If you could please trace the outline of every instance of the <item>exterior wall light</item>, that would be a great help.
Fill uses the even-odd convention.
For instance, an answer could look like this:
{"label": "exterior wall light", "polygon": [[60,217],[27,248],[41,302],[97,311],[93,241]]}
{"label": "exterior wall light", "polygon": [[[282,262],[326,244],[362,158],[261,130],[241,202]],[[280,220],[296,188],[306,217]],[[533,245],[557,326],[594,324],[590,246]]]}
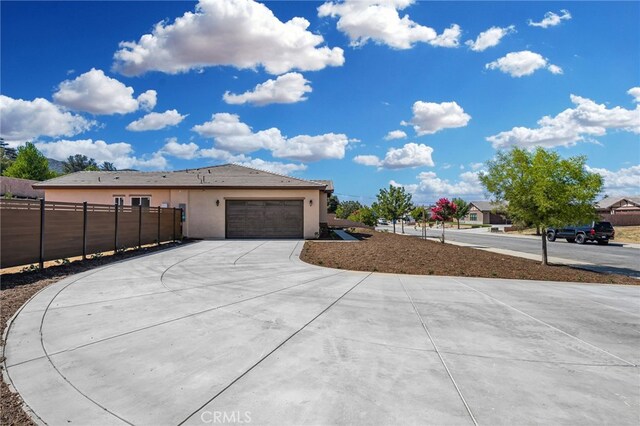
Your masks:
{"label": "exterior wall light", "polygon": [[218,198],[215,203],[217,207],[218,206],[220,205],[220,201]]}
{"label": "exterior wall light", "polygon": [[313,201],[311,198],[309,201],[309,206],[312,206],[313,205]]}

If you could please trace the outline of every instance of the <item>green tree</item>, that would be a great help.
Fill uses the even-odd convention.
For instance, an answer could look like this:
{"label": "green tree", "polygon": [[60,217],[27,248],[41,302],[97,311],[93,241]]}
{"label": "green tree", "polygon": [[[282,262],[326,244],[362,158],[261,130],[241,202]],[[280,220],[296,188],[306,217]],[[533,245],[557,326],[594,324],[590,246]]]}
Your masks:
{"label": "green tree", "polygon": [[336,217],[339,218],[346,219],[352,214],[363,207],[363,205],[356,201],[345,201],[340,203],[336,210]]}
{"label": "green tree", "polygon": [[88,158],[86,155],[76,154],[77,155],[70,156],[63,163],[64,173],[72,173],[89,169],[90,170],[98,170],[96,161],[92,158]]}
{"label": "green tree", "polygon": [[548,265],[547,250],[546,229],[550,227],[560,227],[575,223],[585,223],[596,219],[595,198],[602,190],[603,178],[599,174],[589,172],[585,169],[586,157],[580,156],[563,159],[557,153],[539,148],[532,152],[514,147],[511,151],[498,153],[495,159],[487,163],[488,171],[480,174],[480,181],[494,197],[496,201],[507,201],[506,211],[515,222],[530,223],[541,228],[542,233],[542,265]]}
{"label": "green tree", "polygon": [[[396,221],[410,212],[413,207],[411,194],[406,192],[404,187],[398,187],[390,185],[388,189],[381,189],[377,195],[377,202],[372,206],[380,218],[381,217],[393,221],[393,231],[396,232]],[[401,226],[405,226],[403,222]]]}
{"label": "green tree", "polygon": [[469,211],[471,205],[461,198],[453,198],[452,201],[456,206],[456,211],[453,215],[453,218],[457,220],[457,228],[460,229],[460,220],[466,216]]}
{"label": "green tree", "polygon": [[17,152],[15,148],[10,148],[6,142],[5,142],[4,138],[0,138],[0,174],[4,174],[4,173],[11,165],[15,160],[17,156]]}
{"label": "green tree", "polygon": [[429,216],[428,212],[430,211],[423,206],[417,206],[412,209],[410,213],[410,214],[413,219],[417,222],[423,222],[427,220]]}
{"label": "green tree", "polygon": [[350,215],[347,219],[353,221],[362,223],[368,226],[375,226],[378,218],[376,212],[371,208],[367,206],[364,206],[359,209]]}
{"label": "green tree", "polygon": [[99,167],[99,170],[104,171],[117,171],[117,169],[114,165],[113,163],[104,161]]}
{"label": "green tree", "polygon": [[48,160],[42,153],[40,153],[33,143],[27,142],[25,145],[18,148],[16,158],[11,165],[4,173],[5,176],[41,181],[49,179],[57,175],[49,169]]}
{"label": "green tree", "polygon": [[340,202],[337,196],[333,194],[328,198],[327,207],[327,212],[330,213],[336,213],[337,208],[340,204]]}

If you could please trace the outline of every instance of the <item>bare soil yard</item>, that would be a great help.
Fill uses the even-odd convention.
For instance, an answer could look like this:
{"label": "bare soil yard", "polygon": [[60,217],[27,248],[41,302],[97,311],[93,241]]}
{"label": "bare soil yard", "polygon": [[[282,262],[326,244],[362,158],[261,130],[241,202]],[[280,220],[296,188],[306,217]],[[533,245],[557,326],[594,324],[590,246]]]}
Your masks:
{"label": "bare soil yard", "polygon": [[544,266],[535,261],[463,247],[389,233],[358,229],[354,235],[361,238],[361,242],[325,243],[316,240],[306,242],[301,254],[301,259],[309,263],[333,268],[366,271],[426,275],[457,276],[577,282],[640,285],[640,281],[623,275],[604,274],[561,266]]}
{"label": "bare soil yard", "polygon": [[[83,261],[77,261],[62,265],[46,267],[41,271],[20,272],[20,268],[13,268],[2,270],[0,277],[0,329],[3,334],[0,338],[0,347],[2,351],[0,355],[0,362],[4,363],[4,334],[9,320],[22,305],[41,289],[74,274],[129,258],[176,246],[176,243],[169,243],[159,246],[150,246],[137,250],[129,250],[118,254],[94,258]],[[23,410],[21,397],[10,390],[4,380],[0,380],[0,425],[35,425]],[[55,265],[55,262],[48,262],[44,265]],[[0,371],[5,367],[0,365]]]}

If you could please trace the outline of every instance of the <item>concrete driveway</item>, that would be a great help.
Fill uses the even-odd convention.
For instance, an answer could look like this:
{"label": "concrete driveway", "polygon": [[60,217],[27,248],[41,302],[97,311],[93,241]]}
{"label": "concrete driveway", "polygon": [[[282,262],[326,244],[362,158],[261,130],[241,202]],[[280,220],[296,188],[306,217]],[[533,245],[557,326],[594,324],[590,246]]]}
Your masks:
{"label": "concrete driveway", "polygon": [[268,424],[604,424],[638,424],[640,413],[640,287],[361,273],[310,266],[297,259],[303,241],[203,241],[79,274],[44,289],[23,307],[10,327],[6,349],[6,372],[36,417],[51,425],[106,425],[110,424],[163,425],[239,423]]}

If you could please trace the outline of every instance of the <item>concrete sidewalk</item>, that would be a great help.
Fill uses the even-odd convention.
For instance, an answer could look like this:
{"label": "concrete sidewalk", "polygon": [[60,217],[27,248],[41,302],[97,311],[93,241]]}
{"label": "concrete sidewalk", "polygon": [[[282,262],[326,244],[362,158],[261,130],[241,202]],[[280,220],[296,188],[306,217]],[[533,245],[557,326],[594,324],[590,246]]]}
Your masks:
{"label": "concrete sidewalk", "polygon": [[259,424],[558,424],[637,424],[640,411],[639,369],[640,357],[640,287],[367,273],[328,269],[305,264],[298,259],[303,241],[204,241],[80,273],[44,289],[23,307],[8,328],[5,365],[8,378],[28,404],[36,421],[53,425],[90,425],[127,424],[146,425],[209,424],[223,420]]}

